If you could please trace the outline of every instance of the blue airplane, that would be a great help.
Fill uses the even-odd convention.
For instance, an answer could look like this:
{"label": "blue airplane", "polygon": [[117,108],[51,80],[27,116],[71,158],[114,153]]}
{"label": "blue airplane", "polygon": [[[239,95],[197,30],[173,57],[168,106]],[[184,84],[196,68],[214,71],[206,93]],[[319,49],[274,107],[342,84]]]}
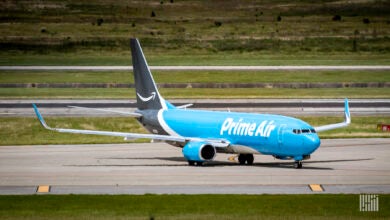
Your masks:
{"label": "blue airplane", "polygon": [[119,132],[54,128],[48,127],[34,103],[33,105],[34,111],[43,127],[53,131],[70,133],[115,136],[122,137],[126,140],[142,138],[167,142],[172,145],[182,148],[182,152],[189,165],[201,166],[205,162],[213,160],[217,153],[225,153],[238,154],[238,163],[250,165],[254,162],[254,154],[270,155],[278,159],[295,161],[294,168],[302,168],[302,161],[309,158],[312,153],[321,145],[317,132],[344,127],[349,125],[351,121],[348,100],[345,98],[344,122],[317,127],[313,127],[300,119],[279,115],[230,112],[195,110],[186,109],[190,105],[175,106],[165,100],[160,94],[157,88],[140,45],[137,39],[130,39],[137,104],[137,110],[133,112],[128,112],[70,106],[70,107],[81,108],[92,110],[113,112],[134,117],[152,134],[146,134]]}

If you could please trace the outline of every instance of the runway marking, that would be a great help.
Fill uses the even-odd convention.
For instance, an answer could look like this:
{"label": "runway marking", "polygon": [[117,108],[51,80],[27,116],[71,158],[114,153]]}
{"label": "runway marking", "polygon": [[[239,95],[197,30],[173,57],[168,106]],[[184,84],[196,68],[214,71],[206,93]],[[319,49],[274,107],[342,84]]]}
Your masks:
{"label": "runway marking", "polygon": [[52,188],[48,185],[41,185],[37,187],[37,191],[35,192],[40,193],[48,193],[50,192],[50,188]]}
{"label": "runway marking", "polygon": [[324,190],[322,186],[323,185],[317,184],[309,184],[310,189],[314,192],[323,192]]}

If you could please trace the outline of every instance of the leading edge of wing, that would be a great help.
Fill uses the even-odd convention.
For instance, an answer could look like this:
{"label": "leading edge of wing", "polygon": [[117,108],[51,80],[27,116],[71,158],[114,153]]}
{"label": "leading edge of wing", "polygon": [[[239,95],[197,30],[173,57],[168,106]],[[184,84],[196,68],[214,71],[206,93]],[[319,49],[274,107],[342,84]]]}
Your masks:
{"label": "leading edge of wing", "polygon": [[185,142],[186,140],[185,138],[181,137],[172,136],[166,135],[142,134],[137,133],[117,132],[105,131],[87,130],[71,129],[57,128],[53,128],[47,125],[44,119],[35,104],[32,104],[36,115],[42,126],[46,129],[64,133],[90,134],[97,135],[112,136],[123,137],[127,139],[140,139],[138,138],[154,139],[168,141],[172,141]]}
{"label": "leading edge of wing", "polygon": [[43,127],[49,130],[65,133],[86,134],[97,135],[122,137],[126,139],[138,139],[142,138],[149,139],[165,141],[172,141],[176,142],[185,143],[191,141],[205,141],[211,144],[216,147],[227,147],[230,143],[224,140],[214,139],[207,139],[187,137],[177,136],[164,135],[148,134],[133,133],[121,132],[103,131],[91,130],[67,129],[61,128],[53,128],[47,125],[44,119],[35,104],[32,104],[36,115],[38,119]]}

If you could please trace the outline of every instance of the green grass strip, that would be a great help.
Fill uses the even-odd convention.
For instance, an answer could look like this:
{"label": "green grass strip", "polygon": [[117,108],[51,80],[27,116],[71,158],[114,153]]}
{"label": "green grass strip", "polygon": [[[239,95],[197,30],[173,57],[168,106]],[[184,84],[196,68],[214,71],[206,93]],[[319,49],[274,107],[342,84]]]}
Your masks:
{"label": "green grass strip", "polygon": [[[44,129],[39,123],[36,118],[28,117],[5,117],[0,119],[0,145],[21,145],[54,144],[84,144],[107,143],[129,143],[118,137],[60,133]],[[79,117],[75,118],[71,117],[46,117],[46,122],[53,127],[69,128],[95,130],[116,131],[124,132],[147,133],[138,123],[134,118],[126,117]],[[349,127],[345,128],[328,131],[320,133],[320,138],[374,138],[385,137],[390,138],[390,132],[377,131],[377,123],[390,123],[390,116],[386,116],[364,117],[360,116],[356,117],[352,115],[352,123]],[[328,117],[324,116],[318,117],[300,117],[314,126],[341,122],[343,118],[340,114],[340,117]],[[139,142],[144,142],[148,140],[136,140]]]}
{"label": "green grass strip", "polygon": [[[84,144],[107,143],[127,143],[130,141],[124,141],[123,138],[106,136],[87,135],[60,133],[46,130],[41,126],[36,118],[28,117],[12,117],[8,118],[0,118],[1,123],[0,130],[0,145],[8,145],[47,144]],[[48,124],[53,127],[69,128],[95,130],[99,130],[125,132],[146,133],[148,132],[141,127],[135,119],[130,117],[82,117],[78,118],[60,117],[46,117],[45,119]]]}
{"label": "green grass strip", "polygon": [[[263,65],[388,65],[390,60],[388,53],[359,52],[360,53],[344,52],[322,52],[302,52],[296,51],[284,53],[280,51],[271,52],[267,51],[251,52],[226,51],[217,53],[193,50],[187,48],[175,50],[162,50],[158,48],[151,50],[143,48],[147,60],[150,65],[161,65],[165,66],[170,65]],[[93,50],[80,50],[69,52],[50,52],[42,53],[31,51],[26,52],[16,51],[0,51],[0,65],[99,65],[131,65],[130,47],[126,47],[127,50],[107,50],[100,48]]]}
{"label": "green grass strip", "polygon": [[[232,98],[317,98],[390,98],[390,88],[335,88],[295,89],[280,89],[258,88],[220,89],[198,88],[187,88],[183,89],[161,88],[160,92],[165,99],[182,98],[222,98],[220,99]],[[0,88],[0,99],[16,99],[20,98],[37,99],[47,98],[50,99],[60,98],[69,99],[87,99],[102,98],[109,99],[124,98],[135,99],[135,93],[134,89],[128,88],[41,88]]]}
{"label": "green grass strip", "polygon": [[359,195],[103,195],[99,196],[91,195],[62,195],[32,196],[0,196],[0,219],[7,219],[276,219],[384,219],[390,217],[390,195],[379,195],[379,212],[359,212]]}
{"label": "green grass strip", "polygon": [[[252,83],[256,82],[267,83],[288,83],[297,82],[301,83],[316,82],[326,83],[329,82],[358,82],[362,83],[367,82],[390,82],[390,70],[362,71],[350,71],[346,70],[328,71],[310,71],[306,70],[302,71],[206,71],[153,71],[153,76],[157,83]],[[0,83],[133,83],[133,76],[131,71],[99,71],[97,72],[85,71],[0,71]]]}

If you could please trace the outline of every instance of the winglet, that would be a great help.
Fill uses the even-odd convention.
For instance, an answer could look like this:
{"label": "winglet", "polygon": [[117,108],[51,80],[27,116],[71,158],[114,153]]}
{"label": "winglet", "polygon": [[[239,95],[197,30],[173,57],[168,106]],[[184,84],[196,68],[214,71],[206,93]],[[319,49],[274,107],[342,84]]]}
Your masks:
{"label": "winglet", "polygon": [[351,122],[351,118],[349,108],[349,102],[347,98],[345,100],[344,112],[345,110],[345,122],[348,124],[352,123]]}
{"label": "winglet", "polygon": [[344,106],[344,118],[345,116],[344,122],[341,122],[341,123],[326,125],[313,128],[318,132],[335,129],[344,127],[348,126],[351,122],[351,117],[349,108],[349,104],[348,99],[345,99]]}
{"label": "winglet", "polygon": [[47,129],[52,130],[54,130],[48,126],[40,113],[36,105],[34,104],[32,104],[33,107],[36,115],[38,118],[42,126]]}

